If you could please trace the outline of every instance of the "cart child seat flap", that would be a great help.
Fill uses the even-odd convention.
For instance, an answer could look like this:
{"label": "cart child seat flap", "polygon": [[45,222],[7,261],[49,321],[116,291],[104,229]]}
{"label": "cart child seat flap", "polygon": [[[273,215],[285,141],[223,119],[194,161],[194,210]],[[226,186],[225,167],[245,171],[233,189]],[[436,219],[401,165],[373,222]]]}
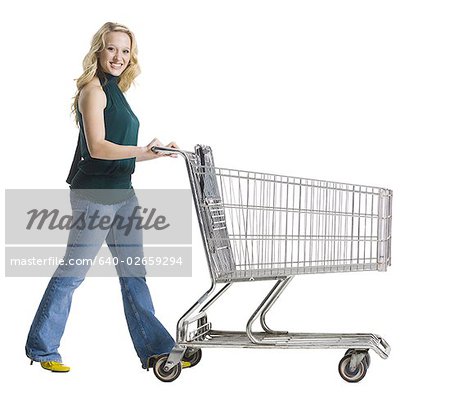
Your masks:
{"label": "cart child seat flap", "polygon": [[223,277],[231,273],[235,272],[236,268],[232,251],[232,247],[229,238],[226,222],[225,210],[223,204],[219,185],[218,184],[212,151],[209,146],[197,145],[195,151],[198,158],[198,166],[195,172],[199,195],[200,209],[204,225],[206,242],[212,258],[209,262],[211,271],[216,278]]}

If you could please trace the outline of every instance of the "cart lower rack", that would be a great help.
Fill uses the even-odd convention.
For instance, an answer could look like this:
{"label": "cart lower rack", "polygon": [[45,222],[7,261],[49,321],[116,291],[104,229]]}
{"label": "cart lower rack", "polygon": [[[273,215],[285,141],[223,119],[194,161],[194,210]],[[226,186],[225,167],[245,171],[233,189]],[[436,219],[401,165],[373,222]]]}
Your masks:
{"label": "cart lower rack", "polygon": [[[339,363],[339,374],[347,382],[358,382],[364,377],[370,364],[369,349],[385,359],[389,356],[390,347],[382,337],[374,334],[356,334],[292,333],[269,329],[265,316],[295,275],[304,274],[364,271],[384,271],[391,263],[391,232],[392,190],[381,188],[221,168],[215,167],[211,147],[197,145],[194,152],[155,146],[154,151],[181,154],[185,159],[197,215],[211,278],[211,286],[179,320],[177,328],[177,343],[169,355],[161,356],[152,362],[154,373],[161,380],[167,382],[175,380],[181,374],[181,360],[190,362],[192,367],[201,360],[201,348],[214,347],[274,348],[339,348],[348,350]],[[245,331],[230,331],[214,330],[206,312],[236,281],[276,280],[275,284],[248,321]],[[263,331],[253,331],[253,325],[258,319]]]}

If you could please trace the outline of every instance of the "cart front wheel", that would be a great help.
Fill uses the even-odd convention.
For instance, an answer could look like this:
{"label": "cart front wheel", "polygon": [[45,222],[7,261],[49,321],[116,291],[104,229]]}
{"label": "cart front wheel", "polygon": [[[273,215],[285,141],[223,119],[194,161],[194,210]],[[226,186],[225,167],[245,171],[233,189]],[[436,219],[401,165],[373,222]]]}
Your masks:
{"label": "cart front wheel", "polygon": [[190,362],[191,366],[192,367],[198,364],[200,361],[202,357],[202,351],[200,348],[195,350],[190,353],[186,352],[182,359],[185,361]]}
{"label": "cart front wheel", "polygon": [[168,371],[164,371],[164,366],[168,358],[166,354],[156,359],[153,366],[153,370],[156,377],[160,380],[164,382],[171,382],[175,380],[180,376],[181,372],[181,364],[179,363],[172,368]]}
{"label": "cart front wheel", "polygon": [[366,356],[353,370],[351,367],[351,362],[352,354],[348,354],[343,357],[339,363],[338,370],[341,377],[346,381],[351,383],[355,383],[361,381],[365,376],[367,371],[367,367]]}

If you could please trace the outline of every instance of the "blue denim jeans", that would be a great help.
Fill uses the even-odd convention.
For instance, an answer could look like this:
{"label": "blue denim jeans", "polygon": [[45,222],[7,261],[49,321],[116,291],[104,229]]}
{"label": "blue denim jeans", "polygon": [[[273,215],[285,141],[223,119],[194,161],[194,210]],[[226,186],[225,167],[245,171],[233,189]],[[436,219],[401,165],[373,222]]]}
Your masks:
{"label": "blue denim jeans", "polygon": [[[117,258],[116,270],[119,277],[126,320],[133,344],[144,368],[148,357],[158,354],[169,353],[175,344],[174,340],[155,315],[155,311],[145,277],[145,269],[142,265],[130,267],[119,261],[139,260],[143,255],[143,241],[142,230],[134,228],[127,233],[117,225],[111,225],[110,229],[92,228],[87,225],[78,224],[71,227],[64,259],[65,262],[79,258],[94,259],[101,247],[105,239],[112,256]],[[34,361],[62,361],[58,350],[71,307],[72,296],[76,288],[83,282],[89,266],[72,268],[65,263],[58,266],[46,289],[31,326],[25,347],[26,355]],[[95,212],[99,217],[108,216],[112,220],[115,216],[127,218],[139,204],[136,196],[120,203],[109,205],[99,204],[83,198],[75,190],[70,190],[73,221],[83,219],[87,221]],[[134,267],[132,274],[127,273]]]}

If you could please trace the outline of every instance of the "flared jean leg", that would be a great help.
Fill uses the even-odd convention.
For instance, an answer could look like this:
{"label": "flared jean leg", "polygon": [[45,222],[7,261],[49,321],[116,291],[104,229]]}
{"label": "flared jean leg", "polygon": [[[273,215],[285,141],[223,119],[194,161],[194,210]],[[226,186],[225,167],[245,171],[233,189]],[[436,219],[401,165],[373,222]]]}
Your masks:
{"label": "flared jean leg", "polygon": [[175,341],[155,315],[150,293],[146,281],[145,277],[119,277],[122,294],[124,309],[128,327],[135,349],[141,361],[143,368],[146,368],[148,357],[155,355],[165,354],[170,352],[175,344]]}
{"label": "flared jean leg", "polygon": [[83,280],[81,277],[58,277],[56,276],[51,278],[49,283],[45,291],[30,329],[26,344],[26,355],[31,359],[35,361],[55,361],[62,362],[61,357],[58,350],[70,310],[73,292],[80,285]]}
{"label": "flared jean leg", "polygon": [[[176,343],[164,326],[155,315],[155,311],[149,289],[147,285],[145,267],[143,263],[143,240],[142,229],[133,229],[126,234],[126,230],[113,226],[108,234],[106,241],[111,252],[118,262],[116,268],[121,288],[125,316],[132,341],[137,354],[141,361],[142,367],[146,367],[148,357],[161,354],[169,353]],[[118,215],[129,216],[138,203],[137,198],[134,198],[118,211]]]}
{"label": "flared jean leg", "polygon": [[[108,230],[82,228],[74,224],[69,233],[68,242],[63,262],[58,267],[50,280],[37,310],[29,331],[25,347],[26,356],[35,361],[56,361],[61,362],[61,356],[58,351],[70,311],[74,291],[83,281],[90,267],[89,263],[82,265],[77,265],[77,261],[83,260],[88,261],[94,259],[107,235]],[[77,197],[71,192],[72,213],[75,220],[81,216],[87,219],[89,215],[99,209],[103,215],[109,215],[113,217],[115,212],[114,207],[92,204],[87,200]]]}

